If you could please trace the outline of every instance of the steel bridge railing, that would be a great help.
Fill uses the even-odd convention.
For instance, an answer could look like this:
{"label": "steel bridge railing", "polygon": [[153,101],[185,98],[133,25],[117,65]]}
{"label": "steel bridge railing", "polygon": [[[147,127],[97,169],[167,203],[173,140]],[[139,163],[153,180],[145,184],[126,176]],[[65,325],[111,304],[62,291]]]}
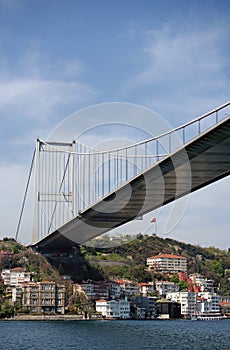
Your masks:
{"label": "steel bridge railing", "polygon": [[122,185],[154,165],[165,157],[169,156],[206,130],[222,121],[229,113],[230,102],[229,102],[181,126],[155,137],[133,144],[123,147],[110,150],[98,150],[87,146],[77,141],[67,145],[53,142],[47,142],[40,140],[37,149],[38,154],[36,164],[36,198],[35,209],[37,213],[36,224],[37,235],[36,239],[49,233],[100,200],[105,196],[114,191]]}

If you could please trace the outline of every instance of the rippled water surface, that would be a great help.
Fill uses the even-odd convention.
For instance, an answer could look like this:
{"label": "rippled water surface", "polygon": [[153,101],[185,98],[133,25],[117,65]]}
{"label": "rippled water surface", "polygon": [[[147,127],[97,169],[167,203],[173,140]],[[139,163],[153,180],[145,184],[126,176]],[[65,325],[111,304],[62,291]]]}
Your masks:
{"label": "rippled water surface", "polygon": [[65,349],[88,350],[111,350],[115,349],[124,350],[154,349],[159,350],[215,350],[230,349],[230,320],[225,320],[221,321],[117,321],[0,321],[0,332],[1,338],[0,345],[0,349],[31,350],[43,349],[56,350]]}

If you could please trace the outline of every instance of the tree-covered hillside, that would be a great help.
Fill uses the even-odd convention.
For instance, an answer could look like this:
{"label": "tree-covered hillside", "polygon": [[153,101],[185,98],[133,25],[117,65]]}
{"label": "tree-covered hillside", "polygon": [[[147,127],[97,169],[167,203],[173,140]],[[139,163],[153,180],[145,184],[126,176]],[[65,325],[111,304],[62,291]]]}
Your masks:
{"label": "tree-covered hillside", "polygon": [[146,258],[161,253],[179,254],[188,258],[188,273],[198,272],[208,278],[213,279],[223,295],[228,295],[230,291],[230,254],[226,251],[221,250],[214,247],[204,248],[181,242],[168,238],[161,238],[155,235],[151,236],[145,236],[139,235],[129,243],[113,248],[91,248],[83,246],[79,247],[77,253],[74,257],[46,257],[31,250],[11,239],[5,239],[0,242],[0,251],[10,251],[14,253],[12,259],[3,261],[0,260],[0,270],[7,268],[22,267],[30,272],[34,281],[51,280],[58,282],[63,280],[61,275],[69,275],[73,282],[78,282],[89,279],[95,280],[104,279],[112,279],[123,278],[140,282],[150,281],[154,278],[159,279],[167,279],[168,277],[162,274],[147,271],[146,266]]}
{"label": "tree-covered hillside", "polygon": [[[146,258],[161,253],[178,254],[184,256],[188,259],[188,273],[192,273],[196,272],[202,274],[206,277],[214,280],[216,285],[219,285],[223,293],[226,294],[230,291],[230,285],[229,281],[230,275],[230,256],[228,252],[212,247],[208,248],[204,248],[181,242],[168,238],[163,239],[156,235],[150,236],[140,236],[126,244],[113,248],[102,249],[90,248],[82,248],[82,252],[89,261],[99,268],[102,275],[106,278],[122,277],[138,281],[149,281],[153,278],[153,274],[146,271]],[[155,277],[163,280],[166,276],[157,274]]]}

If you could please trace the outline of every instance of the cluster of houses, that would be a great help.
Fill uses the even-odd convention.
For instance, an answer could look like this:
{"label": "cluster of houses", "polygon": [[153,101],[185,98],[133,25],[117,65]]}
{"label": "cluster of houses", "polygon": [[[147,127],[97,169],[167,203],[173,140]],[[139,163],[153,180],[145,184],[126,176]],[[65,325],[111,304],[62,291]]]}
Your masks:
{"label": "cluster of houses", "polygon": [[27,273],[23,268],[18,267],[11,269],[2,269],[1,275],[3,282],[6,287],[6,294],[9,299],[14,303],[20,300],[22,308],[29,313],[34,314],[52,313],[63,314],[65,313],[66,291],[65,285],[57,284],[51,281],[35,282],[31,281],[31,275],[28,271]]}
{"label": "cluster of houses", "polygon": [[[199,274],[195,273],[187,276],[187,258],[178,255],[162,254],[147,258],[147,269],[164,273],[169,277],[176,274],[179,281],[183,281],[187,283],[187,290],[180,291],[179,283],[168,281],[154,281],[147,283],[138,283],[121,279],[113,281],[85,281],[79,284],[73,284],[73,294],[83,293],[90,302],[94,303],[96,312],[103,317],[107,318],[124,319],[134,318],[141,319],[150,319],[187,318],[191,318],[195,315],[218,317],[222,315],[230,316],[230,300],[221,298],[216,292],[212,281],[207,279]],[[20,299],[22,308],[31,314],[65,314],[67,302],[65,285],[55,283],[55,282],[46,281],[34,283],[31,279],[31,274],[20,267],[11,269],[3,269],[1,273],[1,277],[6,287],[6,293],[13,303]]]}

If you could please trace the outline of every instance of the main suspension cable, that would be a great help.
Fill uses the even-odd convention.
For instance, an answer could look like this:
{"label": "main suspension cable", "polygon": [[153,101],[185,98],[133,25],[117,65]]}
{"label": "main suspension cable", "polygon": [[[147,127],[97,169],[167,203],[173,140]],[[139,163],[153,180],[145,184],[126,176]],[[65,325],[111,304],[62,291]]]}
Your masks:
{"label": "main suspension cable", "polygon": [[15,236],[16,242],[17,240],[20,228],[22,218],[26,201],[28,191],[30,180],[32,173],[33,167],[35,156],[36,150],[34,150],[34,151],[31,163],[26,187],[23,199],[21,210],[18,223],[16,232]]}

